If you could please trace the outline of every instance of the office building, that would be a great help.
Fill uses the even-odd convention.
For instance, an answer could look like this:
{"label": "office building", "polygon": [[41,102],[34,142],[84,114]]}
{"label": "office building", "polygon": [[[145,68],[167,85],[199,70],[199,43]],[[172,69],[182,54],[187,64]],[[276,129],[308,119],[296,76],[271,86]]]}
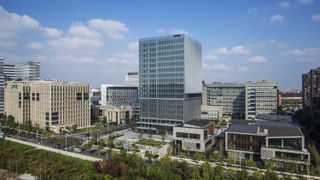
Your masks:
{"label": "office building", "polygon": [[278,93],[278,105],[282,107],[283,111],[287,112],[294,111],[295,111],[301,108],[302,106],[302,95],[301,91],[297,91],[293,90],[295,91],[282,91]]}
{"label": "office building", "polygon": [[223,113],[223,108],[220,106],[213,106],[201,105],[201,118],[203,119],[220,120],[222,119]]}
{"label": "office building", "polygon": [[223,83],[203,84],[202,105],[208,106],[221,107],[223,112],[223,116],[228,116],[234,119],[255,119],[256,115],[263,114],[268,114],[273,115],[277,114],[277,103],[278,105],[277,92],[278,92],[276,83],[274,83],[263,81],[258,82],[248,82],[243,84],[229,83]]}
{"label": "office building", "polygon": [[118,123],[116,124],[128,123],[129,120],[132,119],[133,114],[132,113],[132,107],[130,106],[112,106],[106,105],[108,106],[93,106],[93,111],[92,116],[94,116],[94,118],[106,123]]}
{"label": "office building", "polygon": [[138,87],[136,86],[115,85],[107,84],[102,84],[101,87],[101,105],[104,106],[117,106],[115,107],[124,106],[131,106],[132,108],[133,114],[137,116],[139,115],[139,110],[138,91]]}
{"label": "office building", "polygon": [[5,79],[4,74],[4,59],[2,58],[0,58],[0,114],[3,114],[4,112],[4,77]]}
{"label": "office building", "polygon": [[29,61],[25,63],[17,64],[13,65],[7,64],[4,65],[4,69],[5,79],[6,81],[11,80],[27,80],[29,81],[40,80],[40,62],[38,61]]}
{"label": "office building", "polygon": [[11,80],[15,80],[16,78],[14,77],[16,77],[15,73],[16,75],[15,70],[15,65],[10,65],[4,64],[4,77],[6,81]]}
{"label": "office building", "polygon": [[302,75],[302,105],[304,109],[309,110],[312,117],[320,117],[320,67],[319,67],[315,69],[311,69],[310,72]]}
{"label": "office building", "polygon": [[215,83],[211,84],[203,84],[202,103],[203,105],[219,107],[222,107],[223,111],[224,116],[229,116],[236,119],[244,119],[245,117],[245,85],[243,84],[229,83]]}
{"label": "office building", "polygon": [[277,113],[278,101],[278,92],[277,85],[278,84],[269,82],[263,81],[259,81],[261,82],[252,83],[250,82],[246,83],[245,105],[246,112],[245,117],[245,119],[253,119],[258,115],[276,115]]}
{"label": "office building", "polygon": [[90,100],[92,105],[99,105],[100,101],[101,101],[101,93],[100,89],[96,88],[91,88],[90,91]]}
{"label": "office building", "polygon": [[225,132],[225,150],[229,158],[243,159],[266,160],[271,160],[279,167],[283,167],[287,163],[292,163],[302,170],[306,168],[310,162],[310,154],[305,147],[305,139],[303,134],[298,127],[288,123],[272,121],[262,121],[232,121],[230,126]]}
{"label": "office building", "polygon": [[138,72],[128,72],[128,73],[125,77],[125,85],[128,86],[138,86],[139,84],[139,77]]}
{"label": "office building", "polygon": [[200,118],[201,94],[201,46],[199,42],[184,34],[172,35],[140,39],[139,44],[139,89],[140,111],[140,120],[137,128],[145,130],[153,130],[158,131],[160,127],[172,131],[173,127],[196,118]]}
{"label": "office building", "polygon": [[4,110],[6,115],[12,115],[17,123],[30,123],[34,126],[37,126],[43,129],[47,129],[59,133],[63,130],[74,125],[78,128],[82,128],[90,126],[90,108],[89,89],[89,85],[70,82],[46,81],[7,81],[4,88],[5,102]]}
{"label": "office building", "polygon": [[204,152],[208,150],[212,147],[215,142],[214,129],[214,124],[212,120],[197,119],[186,122],[182,125],[177,126],[173,128],[174,149],[177,152],[181,150],[187,151],[191,151]]}

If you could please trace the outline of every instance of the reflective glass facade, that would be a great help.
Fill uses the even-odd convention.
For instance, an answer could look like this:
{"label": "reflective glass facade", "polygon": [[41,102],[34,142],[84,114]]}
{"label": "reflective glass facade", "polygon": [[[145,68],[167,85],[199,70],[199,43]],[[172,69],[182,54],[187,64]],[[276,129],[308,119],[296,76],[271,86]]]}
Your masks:
{"label": "reflective glass facade", "polygon": [[176,35],[141,39],[139,42],[139,89],[140,111],[140,122],[138,122],[140,129],[150,129],[157,130],[159,126],[172,127],[181,123],[195,118],[200,117],[201,89],[201,48],[200,43],[183,34]]}

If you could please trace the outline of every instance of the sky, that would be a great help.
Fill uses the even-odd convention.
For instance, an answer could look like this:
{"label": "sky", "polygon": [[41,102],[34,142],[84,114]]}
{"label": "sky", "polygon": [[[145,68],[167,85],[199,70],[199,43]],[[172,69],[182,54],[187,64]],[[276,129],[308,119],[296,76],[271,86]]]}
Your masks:
{"label": "sky", "polygon": [[46,79],[50,78],[65,81],[74,81],[91,84],[94,88],[106,83],[119,84],[124,83],[124,76],[129,71],[138,71],[138,42],[140,38],[181,33],[185,33],[200,41],[202,48],[202,77],[206,83],[217,82],[239,82],[266,80],[277,83],[281,89],[301,89],[301,74],[320,66],[320,0],[298,0],[290,1],[256,0],[227,1],[219,0],[185,0],[181,1],[165,0],[152,1],[148,0],[98,0],[86,1],[82,0],[54,1],[30,0],[26,1],[16,0],[0,0],[0,57],[4,58],[6,64],[13,64],[33,60],[41,61],[41,78]]}

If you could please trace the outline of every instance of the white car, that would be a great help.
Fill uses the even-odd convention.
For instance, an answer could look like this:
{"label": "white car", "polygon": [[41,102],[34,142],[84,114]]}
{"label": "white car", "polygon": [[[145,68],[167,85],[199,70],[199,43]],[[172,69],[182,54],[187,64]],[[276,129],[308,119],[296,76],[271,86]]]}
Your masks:
{"label": "white car", "polygon": [[74,148],[74,152],[79,153],[81,153],[83,151],[79,148]]}

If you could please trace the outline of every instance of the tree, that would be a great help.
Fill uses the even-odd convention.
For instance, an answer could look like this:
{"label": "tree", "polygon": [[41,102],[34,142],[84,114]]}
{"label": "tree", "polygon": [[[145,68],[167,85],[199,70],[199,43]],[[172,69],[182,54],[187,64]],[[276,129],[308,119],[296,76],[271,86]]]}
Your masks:
{"label": "tree", "polygon": [[164,142],[165,138],[166,132],[164,128],[165,127],[161,127],[159,131],[159,135],[160,134],[162,138],[162,142]]}
{"label": "tree", "polygon": [[208,161],[204,161],[206,162],[202,165],[203,176],[204,180],[211,180],[213,178],[213,174],[211,166],[209,162]]}
{"label": "tree", "polygon": [[197,160],[204,160],[204,154],[201,152],[197,152],[194,154],[194,158]]}
{"label": "tree", "polygon": [[222,178],[223,176],[224,170],[222,165],[220,164],[218,165],[214,168],[214,171],[215,177],[219,177]]}
{"label": "tree", "polygon": [[248,178],[251,180],[263,180],[263,175],[260,171],[256,171],[252,174],[253,175]]}
{"label": "tree", "polygon": [[273,162],[269,160],[265,160],[264,163],[264,167],[268,170],[272,170],[273,168]]}
{"label": "tree", "polygon": [[106,148],[106,145],[104,141],[105,140],[100,139],[98,142],[98,150],[103,149],[105,146]]}
{"label": "tree", "polygon": [[246,166],[252,167],[256,167],[256,165],[254,161],[252,160],[246,160],[245,162]]}
{"label": "tree", "polygon": [[114,148],[114,146],[113,139],[112,139],[109,137],[107,145],[109,148]]}
{"label": "tree", "polygon": [[151,160],[153,156],[153,154],[147,150],[146,152],[145,150],[145,157],[149,158],[148,159],[148,162],[151,163]]}
{"label": "tree", "polygon": [[277,174],[273,171],[267,170],[263,179],[264,180],[278,180],[279,179]]}
{"label": "tree", "polygon": [[201,179],[200,173],[200,169],[198,167],[194,167],[192,170],[191,176],[190,179],[193,180],[197,180]]}
{"label": "tree", "polygon": [[238,172],[238,176],[240,180],[248,180],[249,176],[247,171],[244,169]]}

